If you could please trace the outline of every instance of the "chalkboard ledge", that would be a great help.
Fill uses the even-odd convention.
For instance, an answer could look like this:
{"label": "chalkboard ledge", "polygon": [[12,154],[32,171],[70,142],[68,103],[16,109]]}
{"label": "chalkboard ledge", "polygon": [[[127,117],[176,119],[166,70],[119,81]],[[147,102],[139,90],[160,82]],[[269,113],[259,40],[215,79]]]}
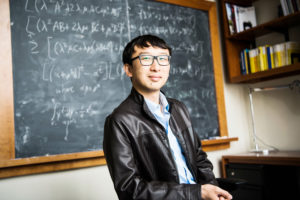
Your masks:
{"label": "chalkboard ledge", "polygon": [[35,157],[18,159],[4,160],[0,161],[0,179],[3,178],[41,173],[57,171],[95,166],[104,165],[106,164],[103,151],[94,151],[77,153],[69,154],[55,155],[51,156]]}
{"label": "chalkboard ledge", "polygon": [[208,139],[200,141],[202,142],[202,146],[203,150],[207,152],[212,151],[220,150],[230,148],[230,142],[234,141],[238,141],[238,137],[230,137],[225,136],[221,137],[216,137],[212,139]]}
{"label": "chalkboard ledge", "polygon": [[[96,166],[105,165],[106,163],[103,151],[93,151],[89,152],[85,152],[72,154],[67,154],[51,156],[37,157],[28,158],[22,159],[16,159],[1,161],[0,159],[0,179],[3,178],[33,174],[57,171],[80,168]],[[237,137],[225,137],[217,137],[212,139],[206,140],[202,140],[202,144],[203,150],[207,152],[212,151],[226,149],[230,147],[230,142],[239,140]]]}

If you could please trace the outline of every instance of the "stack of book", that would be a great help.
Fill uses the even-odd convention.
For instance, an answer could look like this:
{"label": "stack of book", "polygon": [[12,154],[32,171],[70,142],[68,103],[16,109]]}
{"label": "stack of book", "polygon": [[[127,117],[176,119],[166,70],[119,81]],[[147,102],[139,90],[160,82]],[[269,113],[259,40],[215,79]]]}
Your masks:
{"label": "stack of book", "polygon": [[244,7],[233,4],[227,3],[225,3],[226,10],[229,27],[230,34],[234,34],[248,29],[256,26],[257,24],[256,19],[255,8],[254,6]]}
{"label": "stack of book", "polygon": [[240,56],[240,61],[241,73],[243,75],[271,69],[285,66],[300,62],[300,42],[293,42],[289,41],[291,42],[286,42],[274,45],[266,45],[253,49],[245,49],[241,51]]}
{"label": "stack of book", "polygon": [[284,16],[297,12],[299,12],[300,10],[300,0],[280,0],[281,5],[283,13]]}

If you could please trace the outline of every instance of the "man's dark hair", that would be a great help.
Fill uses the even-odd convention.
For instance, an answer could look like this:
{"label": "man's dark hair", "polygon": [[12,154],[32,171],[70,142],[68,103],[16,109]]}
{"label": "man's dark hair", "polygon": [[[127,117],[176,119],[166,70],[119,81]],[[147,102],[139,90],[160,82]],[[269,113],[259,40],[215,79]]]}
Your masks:
{"label": "man's dark hair", "polygon": [[145,48],[150,46],[154,47],[158,47],[164,49],[168,49],[171,56],[171,49],[164,40],[156,36],[152,35],[143,35],[135,38],[128,43],[124,49],[123,54],[123,64],[132,64],[131,57],[134,52],[134,47],[136,46],[140,48]]}

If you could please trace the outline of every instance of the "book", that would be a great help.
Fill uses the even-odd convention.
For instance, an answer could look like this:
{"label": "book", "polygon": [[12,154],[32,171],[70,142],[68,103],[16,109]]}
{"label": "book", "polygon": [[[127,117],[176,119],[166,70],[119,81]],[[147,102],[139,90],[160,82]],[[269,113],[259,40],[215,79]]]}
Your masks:
{"label": "book", "polygon": [[289,14],[290,14],[289,11],[288,6],[286,0],[280,0],[281,5],[284,16],[285,16]]}
{"label": "book", "polygon": [[233,10],[231,4],[227,3],[225,3],[227,17],[229,29],[230,34],[232,34],[236,33],[235,29],[234,25],[235,27],[234,20],[235,20],[234,17],[234,13],[231,11]]}
{"label": "book", "polygon": [[255,27],[257,24],[256,19],[255,8],[254,6],[244,7],[239,6],[235,6],[236,12],[236,21],[238,29],[237,28],[238,32],[244,31],[251,28]]}
{"label": "book", "polygon": [[285,64],[288,65],[298,62],[297,59],[298,57],[299,59],[300,51],[300,42],[296,42],[291,41],[284,43],[285,45]]}
{"label": "book", "polygon": [[300,54],[298,53],[292,53],[291,56],[291,60],[292,64],[299,63],[300,61]]}
{"label": "book", "polygon": [[299,10],[299,8],[297,4],[297,0],[291,0],[292,5],[294,10],[294,12],[298,12]]}
{"label": "book", "polygon": [[234,6],[231,4],[230,4],[232,15],[232,19],[234,31],[234,33],[237,33],[237,28],[235,16]]}
{"label": "book", "polygon": [[249,50],[249,55],[250,65],[251,73],[254,73],[260,71],[259,64],[259,59],[258,61],[259,57],[258,48],[253,49]]}
{"label": "book", "polygon": [[246,75],[247,73],[246,67],[245,64],[244,52],[242,50],[240,53],[240,63],[241,73],[242,75]]}
{"label": "book", "polygon": [[235,5],[233,5],[233,10],[235,22],[235,28],[237,33],[240,32],[240,31],[239,23],[240,25],[239,20],[238,10],[239,6]]}
{"label": "book", "polygon": [[257,24],[255,11],[255,7],[254,6],[250,6],[246,7],[240,6],[233,4],[226,3],[225,5],[226,9],[227,16],[229,27],[230,32],[231,34],[247,30],[248,29],[256,26]]}
{"label": "book", "polygon": [[274,55],[273,47],[271,46],[267,46],[267,57],[268,65],[268,69],[273,69],[275,68]]}
{"label": "book", "polygon": [[249,48],[248,50],[247,48],[243,50],[245,63],[246,71],[247,74],[250,74],[251,72],[250,66],[249,55]]}
{"label": "book", "polygon": [[300,11],[300,0],[295,0],[296,2],[296,6],[297,4],[298,11]]}
{"label": "book", "polygon": [[289,14],[294,13],[294,10],[291,0],[286,0],[289,12]]}
{"label": "book", "polygon": [[274,57],[275,67],[278,68],[276,67],[281,67],[285,65],[286,65],[285,58],[285,44],[283,43],[279,43],[281,44],[277,44],[273,46],[274,53]]}
{"label": "book", "polygon": [[266,46],[262,46],[258,47],[259,55],[259,63],[260,71],[263,71],[268,70],[268,66],[267,53],[267,46],[269,45],[264,45]]}
{"label": "book", "polygon": [[300,61],[300,42],[290,41],[288,42],[281,43],[273,46],[274,56],[275,67],[281,67],[287,65],[293,64]]}

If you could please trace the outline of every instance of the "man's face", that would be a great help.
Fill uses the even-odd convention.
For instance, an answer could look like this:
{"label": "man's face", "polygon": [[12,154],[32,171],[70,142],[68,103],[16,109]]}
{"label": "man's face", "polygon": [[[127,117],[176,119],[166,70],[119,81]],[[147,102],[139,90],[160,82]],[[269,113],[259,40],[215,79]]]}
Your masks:
{"label": "man's face", "polygon": [[[131,77],[133,86],[136,90],[142,94],[150,94],[154,92],[158,92],[163,87],[167,80],[169,75],[170,68],[170,64],[163,66],[159,65],[155,58],[152,65],[147,66],[143,66],[140,62],[139,58],[132,61],[132,66],[125,64],[124,69],[127,75],[127,76]],[[131,58],[141,55],[150,55],[154,56],[169,55],[169,49],[162,49],[158,47],[152,47],[152,46],[145,48],[140,48],[135,46],[134,49],[135,50]]]}

